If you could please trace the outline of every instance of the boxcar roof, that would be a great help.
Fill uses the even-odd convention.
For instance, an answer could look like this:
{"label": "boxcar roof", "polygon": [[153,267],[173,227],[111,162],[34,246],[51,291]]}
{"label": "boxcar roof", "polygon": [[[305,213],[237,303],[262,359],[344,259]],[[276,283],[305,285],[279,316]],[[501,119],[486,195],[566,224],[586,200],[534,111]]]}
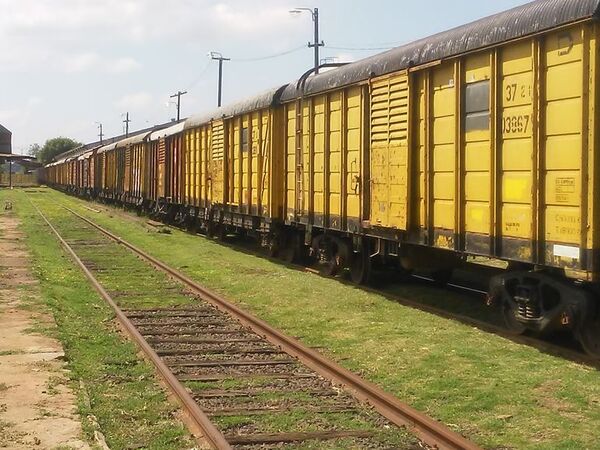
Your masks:
{"label": "boxcar roof", "polygon": [[204,113],[192,116],[185,121],[185,129],[194,128],[208,123],[212,121],[243,114],[269,107],[277,103],[282,92],[287,85],[270,89],[257,95],[253,96],[232,104]]}
{"label": "boxcar roof", "polygon": [[156,131],[150,134],[149,140],[154,141],[164,137],[172,136],[184,130],[185,121],[182,121],[170,127]]}
{"label": "boxcar roof", "polygon": [[117,147],[123,147],[129,145],[131,145],[143,142],[151,135],[152,131],[146,130],[145,132],[139,133],[122,140],[117,141]]}
{"label": "boxcar roof", "polygon": [[292,100],[302,95],[309,95],[366,80],[370,78],[387,74],[484,48],[494,45],[586,19],[597,18],[599,14],[600,0],[538,0],[414,42],[315,76],[309,77],[303,87],[297,88],[297,83],[290,84],[284,91],[281,99],[283,102]]}
{"label": "boxcar roof", "polygon": [[111,150],[115,150],[113,149],[117,148],[118,142],[114,142],[107,145],[105,145],[99,148],[97,154],[103,153]]}

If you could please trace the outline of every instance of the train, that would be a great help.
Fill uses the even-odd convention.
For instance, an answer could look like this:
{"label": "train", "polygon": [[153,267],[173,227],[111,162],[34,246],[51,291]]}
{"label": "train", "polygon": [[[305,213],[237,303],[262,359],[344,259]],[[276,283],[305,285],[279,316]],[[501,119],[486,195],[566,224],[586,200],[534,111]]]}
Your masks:
{"label": "train", "polygon": [[43,169],[43,178],[48,185],[83,196],[128,205],[157,217],[215,236],[233,233],[255,236],[273,254],[289,261],[312,257],[330,276],[346,270],[357,284],[367,283],[374,265],[385,264],[406,273],[426,266],[440,284],[446,282],[454,269],[470,256],[505,260],[508,269],[490,281],[489,302],[498,306],[509,329],[516,333],[571,331],[589,354],[600,358],[600,204],[594,197],[600,190],[599,126],[597,113],[600,109],[600,0],[538,0],[331,70],[310,71],[295,81],[212,111],[138,133],[105,145],[87,145],[63,155]]}

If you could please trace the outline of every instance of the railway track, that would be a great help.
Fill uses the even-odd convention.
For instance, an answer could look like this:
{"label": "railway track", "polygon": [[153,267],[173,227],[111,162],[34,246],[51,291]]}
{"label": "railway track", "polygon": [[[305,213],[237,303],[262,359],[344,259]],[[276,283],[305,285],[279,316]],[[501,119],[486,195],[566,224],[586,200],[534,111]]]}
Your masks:
{"label": "railway track", "polygon": [[[535,348],[542,352],[600,370],[600,361],[589,356],[579,348],[577,343],[570,342],[566,343],[549,338],[526,334],[522,335],[514,334],[504,327],[492,322],[475,318],[466,314],[455,312],[396,294],[390,290],[382,289],[371,286],[359,286],[363,290],[376,294],[403,305],[445,318],[457,321],[485,332],[499,336],[517,343]],[[334,278],[340,282],[356,286],[351,282],[339,276],[333,277],[324,274],[317,269],[296,264],[291,264],[276,258],[268,256],[264,253],[244,246],[244,250],[257,256],[269,258],[294,269],[303,271],[327,278]],[[487,296],[487,292],[480,289],[462,284],[448,283],[445,288],[435,287],[439,289],[448,289],[456,292],[460,292],[473,298],[480,299],[481,303],[485,303]],[[412,275],[411,279],[420,284],[435,285],[435,281],[424,276]],[[172,225],[164,224],[164,226],[178,228]]]}
{"label": "railway track", "polygon": [[[114,310],[121,325],[155,366],[165,385],[178,400],[194,428],[201,430],[202,439],[214,448],[404,448],[477,449],[476,445],[443,425],[422,414],[347,370],[204,288],[179,272],[73,211],[68,209],[74,222],[62,217],[56,227],[32,201],[33,206],[93,284],[95,288]],[[415,436],[408,437],[404,427]],[[161,306],[157,306],[156,298],[161,298]]]}

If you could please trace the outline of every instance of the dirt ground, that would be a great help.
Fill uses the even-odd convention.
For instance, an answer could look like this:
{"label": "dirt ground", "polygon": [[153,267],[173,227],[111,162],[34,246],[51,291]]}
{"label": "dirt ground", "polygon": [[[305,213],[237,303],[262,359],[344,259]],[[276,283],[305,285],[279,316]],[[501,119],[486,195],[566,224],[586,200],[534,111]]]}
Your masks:
{"label": "dirt ground", "polygon": [[42,305],[38,286],[34,276],[22,233],[18,229],[19,221],[12,213],[1,211],[0,216],[0,448],[21,449],[52,449],[56,448],[89,449],[88,444],[82,440],[81,422],[76,413],[76,398],[68,385],[62,346],[58,341],[35,331],[42,329],[52,329],[54,322],[52,317]]}

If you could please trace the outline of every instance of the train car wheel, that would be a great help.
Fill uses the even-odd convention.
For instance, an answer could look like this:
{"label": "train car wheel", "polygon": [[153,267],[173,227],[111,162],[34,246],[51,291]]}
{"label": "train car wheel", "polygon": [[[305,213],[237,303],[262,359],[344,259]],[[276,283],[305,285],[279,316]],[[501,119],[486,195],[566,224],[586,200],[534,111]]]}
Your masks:
{"label": "train car wheel", "polygon": [[206,237],[211,239],[215,237],[216,226],[212,221],[208,221],[206,227]]}
{"label": "train car wheel", "polygon": [[336,276],[344,266],[344,260],[337,243],[333,240],[324,240],[321,247],[318,251],[318,266],[321,274],[327,276]]}
{"label": "train car wheel", "polygon": [[319,266],[319,270],[322,275],[329,276],[335,276],[338,274],[339,270],[339,266],[336,262],[334,258],[325,262],[322,262]]}
{"label": "train car wheel", "polygon": [[508,331],[513,334],[518,335],[524,334],[526,330],[525,326],[517,320],[516,316],[517,306],[515,302],[511,300],[505,300],[502,305],[502,313],[505,325]]}
{"label": "train car wheel", "polygon": [[295,234],[287,237],[284,241],[280,248],[279,252],[279,256],[285,263],[292,264],[298,262],[300,258],[301,251],[300,244],[299,236]]}
{"label": "train car wheel", "polygon": [[272,258],[279,256],[279,253],[281,249],[280,239],[277,235],[269,238],[266,245],[268,256]]}
{"label": "train car wheel", "polygon": [[593,358],[600,360],[600,318],[597,313],[595,319],[587,321],[587,323],[581,327],[577,334],[577,337],[585,352]]}
{"label": "train car wheel", "polygon": [[216,236],[218,240],[222,242],[226,240],[228,235],[227,228],[225,225],[219,225],[216,231]]}
{"label": "train car wheel", "polygon": [[356,284],[361,285],[368,284],[371,274],[371,260],[367,251],[363,251],[358,253],[353,256],[352,263],[350,269],[351,280]]}

